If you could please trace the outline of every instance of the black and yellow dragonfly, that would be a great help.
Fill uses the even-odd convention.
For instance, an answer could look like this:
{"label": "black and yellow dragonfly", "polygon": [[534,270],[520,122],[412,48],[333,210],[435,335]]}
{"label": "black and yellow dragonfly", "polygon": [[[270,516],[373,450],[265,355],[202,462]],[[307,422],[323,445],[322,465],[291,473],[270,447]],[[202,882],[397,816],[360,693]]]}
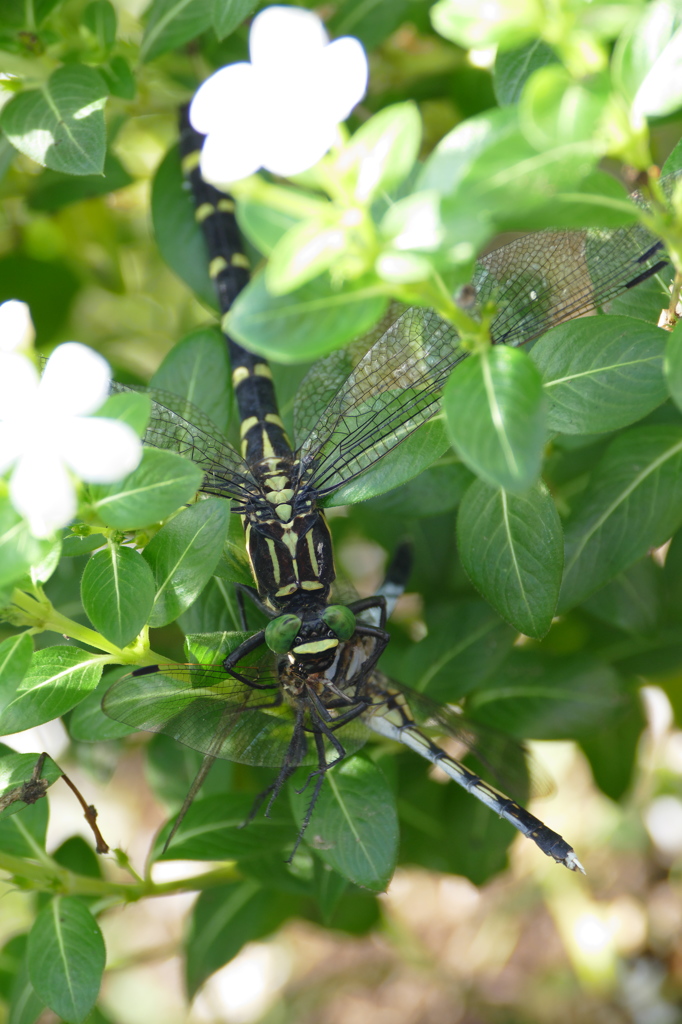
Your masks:
{"label": "black and yellow dragonfly", "polygon": [[[298,446],[292,450],[278,413],[269,365],[227,337],[241,422],[242,454],[238,453],[199,412],[188,414],[186,402],[155,393],[146,443],[186,455],[205,471],[202,491],[227,497],[243,520],[256,589],[241,587],[269,620],[266,628],[244,638],[209,666],[155,666],[141,669],[112,686],[102,706],[108,715],[133,727],[164,732],[204,753],[210,761],[216,757],[279,768],[271,800],[299,765],[316,764],[316,783],[299,838],[307,824],[326,771],[362,743],[369,730],[397,739],[441,766],[460,784],[534,840],[543,851],[571,869],[582,869],[571,847],[529,813],[444,752],[421,731],[413,716],[450,734],[462,732],[459,715],[433,706],[386,679],[375,666],[388,640],[385,594],[343,605],[330,600],[335,573],[329,532],[319,503],[379,461],[438,411],[442,388],[456,364],[466,356],[454,329],[430,310],[392,308],[376,328],[346,353],[334,353],[314,366],[300,389],[294,411]],[[661,244],[638,225],[608,231],[544,232],[510,243],[480,260],[473,283],[476,302],[494,300],[497,311],[491,330],[494,342],[518,345],[535,337],[551,326],[595,309],[609,298],[639,284],[666,266]],[[197,137],[184,125],[184,164],[208,247],[211,271],[224,313],[249,277],[230,198],[203,183],[198,170]]]}

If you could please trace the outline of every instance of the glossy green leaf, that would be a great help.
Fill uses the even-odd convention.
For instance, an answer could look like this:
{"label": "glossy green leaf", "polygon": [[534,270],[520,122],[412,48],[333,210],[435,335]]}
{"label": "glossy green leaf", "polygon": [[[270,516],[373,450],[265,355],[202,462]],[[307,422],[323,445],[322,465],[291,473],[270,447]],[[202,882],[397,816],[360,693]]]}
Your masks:
{"label": "glossy green leaf", "polygon": [[520,739],[564,739],[590,733],[612,718],[614,711],[622,705],[623,684],[614,669],[596,658],[583,654],[553,658],[538,651],[515,649],[499,671],[469,697],[467,704],[468,713],[477,721]]}
{"label": "glossy green leaf", "polygon": [[436,418],[426,423],[407,437],[404,441],[380,460],[368,470],[344,485],[321,503],[326,506],[335,506],[355,503],[369,499],[402,486],[416,477],[443,455],[450,445],[443,420]]}
{"label": "glossy green leaf", "polygon": [[456,367],[444,391],[443,408],[450,437],[457,453],[470,469],[489,483],[516,493],[525,491],[535,483],[539,475],[545,436],[545,403],[540,375],[525,353],[499,344],[471,357]]}
{"label": "glossy green leaf", "polygon": [[154,604],[155,586],[154,579],[147,563],[138,551],[123,546],[112,545],[94,555],[87,562],[81,583],[81,594],[84,610],[97,630],[118,647],[124,647],[134,639],[146,623]]}
{"label": "glossy green leaf", "polygon": [[511,649],[516,637],[515,631],[500,620],[488,605],[476,598],[442,603],[430,608],[426,617],[428,634],[421,642],[411,647],[396,669],[396,673],[402,681],[439,702],[456,701],[489,676],[496,673]]}
{"label": "glossy green leaf", "polygon": [[112,47],[116,38],[117,21],[116,12],[109,0],[93,0],[86,7],[82,15],[82,23],[95,37],[100,46],[105,52]]}
{"label": "glossy green leaf", "polygon": [[100,417],[117,419],[129,424],[133,428],[140,438],[144,437],[151,413],[151,400],[147,394],[131,391],[124,393],[115,393],[110,395],[94,415]]}
{"label": "glossy green leaf", "polygon": [[214,0],[153,0],[147,11],[147,20],[140,50],[141,61],[149,61],[162,54],[191,40],[209,28],[213,20]]}
{"label": "glossy green leaf", "polygon": [[198,466],[174,453],[153,449],[144,449],[141,464],[120,483],[113,485],[93,485],[90,489],[93,509],[106,525],[124,529],[140,528],[164,519],[195,495],[203,479],[203,472]]}
{"label": "glossy green leaf", "polygon": [[565,570],[559,608],[564,610],[578,603],[646,554],[649,549],[660,545],[670,538],[682,521],[682,427],[675,425],[658,425],[632,429],[619,435],[611,444],[592,474],[586,491],[582,494],[565,526]]}
{"label": "glossy green leaf", "polygon": [[172,621],[193,602],[211,577],[220,557],[229,526],[230,504],[223,498],[211,497],[185,509],[161,529],[144,550],[144,557],[152,571],[156,585],[156,593],[149,621],[152,626],[164,625]]}
{"label": "glossy green leaf", "polygon": [[333,38],[346,35],[351,35],[359,39],[367,51],[376,47],[405,21],[411,10],[410,0],[393,0],[390,4],[379,2],[368,3],[364,0],[345,0],[336,5],[329,19],[324,19],[327,29]]}
{"label": "glossy green leaf", "polygon": [[41,88],[23,91],[5,106],[0,117],[0,125],[13,145],[36,162],[53,170],[76,175],[100,174],[103,170],[105,151],[105,127],[103,109],[108,94],[102,78],[95,70],[80,64],[69,64],[56,69]]}
{"label": "glossy green leaf", "polygon": [[[394,795],[379,767],[361,754],[347,758],[327,774],[304,839],[317,855],[348,880],[373,891],[384,891],[392,875],[397,857],[398,826]],[[310,787],[314,785],[314,778],[302,793],[289,789],[296,819],[302,822],[310,802]],[[297,779],[303,784],[308,773],[305,769],[297,774]]]}
{"label": "glossy green leaf", "polygon": [[251,13],[257,5],[257,0],[214,0],[212,23],[217,37],[222,40],[234,32]]}
{"label": "glossy green leaf", "polygon": [[609,722],[602,726],[598,732],[584,737],[580,740],[580,745],[588,759],[593,776],[601,791],[614,801],[621,800],[632,784],[637,764],[637,756],[642,734],[646,724],[641,703],[636,693],[628,695],[626,708]]}
{"label": "glossy green leaf", "polygon": [[541,373],[545,393],[549,401],[548,429],[567,434],[581,434],[605,432],[621,428],[645,416],[667,398],[667,392],[662,371],[667,334],[651,324],[623,316],[606,316],[581,319],[560,325],[546,333],[532,349],[531,358]]}
{"label": "glossy green leaf", "polygon": [[36,993],[55,1013],[71,1024],[78,1024],[86,1018],[96,1001],[105,964],[106,952],[103,938],[96,919],[77,897],[55,896],[38,914],[28,938],[27,953],[29,976]]}
{"label": "glossy green leaf", "polygon": [[275,244],[265,271],[265,279],[268,291],[272,296],[283,296],[303,286],[330,269],[341,257],[348,247],[347,231],[340,220],[329,223],[329,216],[319,220],[308,220],[295,225]]}
{"label": "glossy green leaf", "polygon": [[343,170],[354,183],[355,198],[362,204],[368,203],[382,191],[390,192],[403,182],[412,169],[419,152],[422,130],[421,118],[415,102],[406,102],[385,107],[375,114],[356,131],[344,151]]}
{"label": "glossy green leaf", "polygon": [[386,515],[422,518],[431,517],[456,508],[474,479],[473,475],[457,458],[452,452],[446,452],[443,456],[413,479],[403,484],[374,500],[372,508]]}
{"label": "glossy green leaf", "polygon": [[518,46],[532,36],[540,33],[543,17],[541,6],[534,0],[503,0],[488,7],[473,7],[468,0],[440,0],[431,8],[431,18],[435,30],[445,38],[465,48],[490,46],[497,43],[503,48]]}
{"label": "glossy green leaf", "polygon": [[283,296],[270,296],[266,289],[264,275],[259,273],[239,296],[225,322],[227,331],[252,351],[278,362],[293,363],[317,358],[330,352],[367,330],[382,315],[388,300],[378,292],[376,285],[360,281],[347,283],[342,290],[334,288],[326,277],[320,277],[296,291]]}
{"label": "glossy green leaf", "polygon": [[[269,256],[272,251],[279,241],[288,231],[301,221],[302,217],[296,217],[293,213],[267,206],[255,197],[245,197],[239,201],[236,213],[238,224],[243,236],[262,254]],[[314,205],[322,207],[321,203]]]}
{"label": "glossy green leaf", "polygon": [[667,337],[665,349],[665,377],[669,392],[678,408],[682,409],[682,329],[679,324],[675,328]]}
{"label": "glossy green leaf", "polygon": [[660,608],[661,570],[651,558],[644,558],[619,575],[585,601],[582,606],[598,619],[631,633],[640,634],[651,633],[656,627]]}
{"label": "glossy green leaf", "polygon": [[16,695],[0,715],[0,731],[4,734],[19,732],[51,720],[65,713],[96,687],[102,672],[102,655],[95,655],[71,646],[51,646],[35,653],[29,669],[16,691]]}
{"label": "glossy green leaf", "polygon": [[130,100],[135,98],[137,88],[135,79],[129,65],[125,59],[119,55],[114,55],[107,64],[100,65],[98,70],[104,79],[111,95]]}
{"label": "glossy green leaf", "polygon": [[163,844],[172,824],[171,820],[159,836],[156,846],[158,860],[190,859],[195,860],[243,860],[263,856],[265,852],[292,845],[296,837],[296,827],[286,808],[286,800],[280,808],[276,803],[269,818],[260,814],[252,821],[248,821],[254,802],[254,796],[241,793],[222,793],[216,796],[209,796],[194,801],[180,825],[167,852],[162,852]]}
{"label": "glossy green leaf", "polygon": [[679,78],[682,65],[682,30],[680,26],[679,13],[673,4],[660,0],[645,7],[638,19],[633,19],[619,38],[614,53],[613,77],[620,90],[631,105],[636,116],[663,116],[672,112],[682,104],[682,92],[679,87]]}
{"label": "glossy green leaf", "polygon": [[557,63],[557,56],[549,45],[539,39],[535,39],[524,46],[498,53],[495,63],[493,79],[496,98],[500,106],[506,106],[518,102],[525,84],[534,71],[549,64]]}
{"label": "glossy green leaf", "polygon": [[542,483],[519,496],[491,487],[482,481],[477,481],[468,489],[460,508],[457,524],[458,550],[465,570],[476,587],[506,621],[524,634],[539,639],[549,630],[557,604],[563,568],[563,538],[560,520],[551,496]]}
{"label": "glossy green leaf", "polygon": [[207,977],[234,957],[246,943],[269,935],[288,918],[296,913],[297,903],[292,897],[263,888],[258,881],[247,879],[211,889],[201,894],[194,907],[187,942],[187,987],[191,996]]}
{"label": "glossy green leaf", "polygon": [[[226,340],[218,328],[207,327],[198,329],[186,336],[172,348],[150,381],[151,386],[165,390],[182,397],[205,413],[222,433],[227,433],[233,401],[230,368]],[[186,417],[191,420],[191,414]]]}
{"label": "glossy green leaf", "polygon": [[[162,734],[154,734],[145,748],[145,777],[157,799],[173,811],[181,807],[202,766],[203,754]],[[231,799],[227,793],[232,790],[235,772],[235,763],[222,759],[216,759],[203,781],[192,805],[201,804],[205,798],[218,795],[223,801]],[[195,833],[199,843],[202,835]],[[174,851],[170,856],[175,857]]]}
{"label": "glossy green leaf", "polygon": [[578,81],[561,65],[554,63],[538,69],[528,82],[521,96],[519,110],[520,123],[525,136],[539,151],[576,143],[588,143],[596,153],[604,153],[608,145],[608,139],[603,126],[610,97],[609,79],[606,75],[594,75],[583,81]]}
{"label": "glossy green leaf", "polygon": [[28,570],[33,563],[37,562],[50,547],[49,543],[37,541],[31,534],[26,523],[11,505],[8,498],[0,498],[0,586],[10,585],[20,579]]}
{"label": "glossy green leaf", "polygon": [[0,707],[4,707],[13,697],[19,685],[29,668],[33,654],[33,644],[32,637],[27,631],[8,638],[0,644]]}
{"label": "glossy green leaf", "polygon": [[72,712],[68,720],[68,731],[73,740],[86,743],[93,743],[118,739],[130,734],[134,729],[112,719],[105,715],[101,708],[102,698],[114,681],[131,672],[130,666],[122,666],[105,673],[95,689],[84,698]]}
{"label": "glossy green leaf", "polygon": [[45,1008],[44,1002],[37,997],[29,978],[27,960],[25,954],[25,945],[28,937],[24,935],[24,953],[10,993],[9,1004],[8,1024],[35,1024]]}
{"label": "glossy green leaf", "polygon": [[7,1004],[10,1000],[11,990],[21,968],[24,957],[27,938],[26,934],[19,933],[14,935],[11,939],[3,944],[0,953],[0,998]]}
{"label": "glossy green leaf", "polygon": [[192,197],[183,187],[183,179],[178,148],[175,146],[169,150],[157,169],[152,185],[151,206],[152,223],[157,244],[165,262],[201,299],[204,304],[212,309],[217,309],[217,299],[214,286],[209,276],[206,246],[200,227],[196,222]]}
{"label": "glossy green leaf", "polygon": [[[5,811],[0,821],[0,850],[12,856],[37,859],[44,853],[49,813],[48,800],[41,798],[30,806],[18,801],[11,804]],[[32,772],[29,767],[24,777],[26,780]]]}

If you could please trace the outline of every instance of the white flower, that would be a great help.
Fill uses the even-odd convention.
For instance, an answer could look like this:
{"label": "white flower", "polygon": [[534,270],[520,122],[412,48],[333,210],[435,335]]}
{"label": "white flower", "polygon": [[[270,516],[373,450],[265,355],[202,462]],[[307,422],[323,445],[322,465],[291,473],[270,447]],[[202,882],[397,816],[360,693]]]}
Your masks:
{"label": "white flower", "polygon": [[24,351],[30,349],[35,338],[35,330],[32,322],[28,305],[22,301],[11,299],[0,304],[0,351],[8,352],[13,351]]}
{"label": "white flower", "polygon": [[13,467],[10,479],[9,494],[13,505],[28,521],[35,537],[47,537],[74,517],[77,508],[76,489],[72,475],[92,483],[114,483],[138,466],[141,456],[141,442],[130,426],[120,421],[90,416],[103,404],[109,393],[110,371],[104,358],[85,345],[69,342],[58,347],[50,357],[41,379],[30,359],[16,352],[0,352],[0,475]]}
{"label": "white flower", "polygon": [[367,60],[360,42],[348,36],[329,43],[323,24],[314,13],[298,8],[273,6],[256,15],[249,34],[251,63],[237,63],[220,69],[199,88],[190,107],[190,119],[194,129],[207,136],[201,156],[201,171],[205,179],[221,187],[256,172],[261,167],[277,175],[291,176],[314,166],[334,143],[338,126],[365,94],[368,74]]}

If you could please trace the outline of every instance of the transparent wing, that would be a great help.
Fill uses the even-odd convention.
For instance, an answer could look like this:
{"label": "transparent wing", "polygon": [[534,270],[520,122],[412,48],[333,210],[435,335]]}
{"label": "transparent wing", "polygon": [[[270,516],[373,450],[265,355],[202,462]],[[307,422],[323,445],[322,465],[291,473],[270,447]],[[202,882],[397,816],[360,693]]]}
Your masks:
{"label": "transparent wing", "polygon": [[[441,391],[453,367],[465,354],[459,345],[456,331],[432,311],[413,306],[399,315],[358,362],[328,403],[319,421],[303,442],[299,450],[303,474],[308,473],[310,483],[321,496],[328,494],[374,464],[437,411]],[[316,371],[320,387],[328,394],[332,389],[330,383],[325,384],[327,369],[330,382],[338,365],[324,359]]]}
{"label": "transparent wing", "polygon": [[489,727],[474,722],[459,708],[439,705],[424,695],[376,671],[368,684],[374,704],[380,707],[396,705],[403,709],[399,714],[413,720],[418,729],[429,735],[450,738],[462,747],[459,751],[445,750],[448,756],[457,761],[467,754],[473,755],[481,769],[510,791],[518,799],[525,800],[530,792],[535,796],[548,796],[554,789],[553,783],[533,760],[524,746],[515,739]]}
{"label": "transparent wing", "polygon": [[115,393],[138,392],[146,395],[151,399],[152,409],[150,421],[143,442],[153,447],[174,452],[190,459],[204,470],[205,478],[200,489],[204,492],[245,501],[256,486],[246,463],[228,441],[223,437],[210,419],[196,407],[186,400],[161,389],[132,387],[113,382],[110,389]]}
{"label": "transparent wing", "polygon": [[[280,767],[285,763],[294,726],[294,711],[284,699],[272,659],[266,656],[270,666],[268,670],[258,667],[242,670],[266,689],[257,689],[231,678],[219,664],[209,666],[168,664],[156,666],[159,671],[141,674],[132,673],[115,682],[105,695],[102,706],[108,716],[135,729],[162,733],[206,755],[245,764]],[[338,730],[339,738],[348,754],[357,749],[366,741],[367,731],[363,726],[353,723]],[[310,741],[306,752],[296,763],[303,765],[318,765],[318,756],[315,743]]]}
{"label": "transparent wing", "polygon": [[[296,421],[296,439],[307,433],[300,445],[302,470],[322,497],[374,464],[437,411],[441,390],[454,366],[466,356],[459,343],[456,331],[431,310],[392,306],[381,323],[344,353],[335,353],[316,364],[305,379],[297,397],[299,412]],[[546,231],[524,236],[486,255],[477,264],[473,280],[476,297],[475,311],[491,300],[498,310],[490,328],[494,343],[521,345],[561,322],[590,312],[667,265],[661,242],[639,225],[624,228],[575,231]],[[680,175],[663,178],[663,190],[669,195]],[[643,198],[635,194],[633,201],[644,206]]]}

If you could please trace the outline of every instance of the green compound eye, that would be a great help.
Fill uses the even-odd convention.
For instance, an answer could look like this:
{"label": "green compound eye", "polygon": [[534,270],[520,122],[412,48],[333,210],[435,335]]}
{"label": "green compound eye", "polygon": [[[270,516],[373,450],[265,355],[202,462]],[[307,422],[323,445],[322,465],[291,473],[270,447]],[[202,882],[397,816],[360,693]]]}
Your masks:
{"label": "green compound eye", "polygon": [[331,605],[324,609],[322,616],[323,620],[340,640],[347,640],[351,638],[355,630],[356,624],[355,616],[350,609],[343,605]]}
{"label": "green compound eye", "polygon": [[289,651],[301,626],[301,620],[298,616],[291,614],[285,614],[270,621],[265,630],[265,640],[267,645],[274,653],[283,654]]}

